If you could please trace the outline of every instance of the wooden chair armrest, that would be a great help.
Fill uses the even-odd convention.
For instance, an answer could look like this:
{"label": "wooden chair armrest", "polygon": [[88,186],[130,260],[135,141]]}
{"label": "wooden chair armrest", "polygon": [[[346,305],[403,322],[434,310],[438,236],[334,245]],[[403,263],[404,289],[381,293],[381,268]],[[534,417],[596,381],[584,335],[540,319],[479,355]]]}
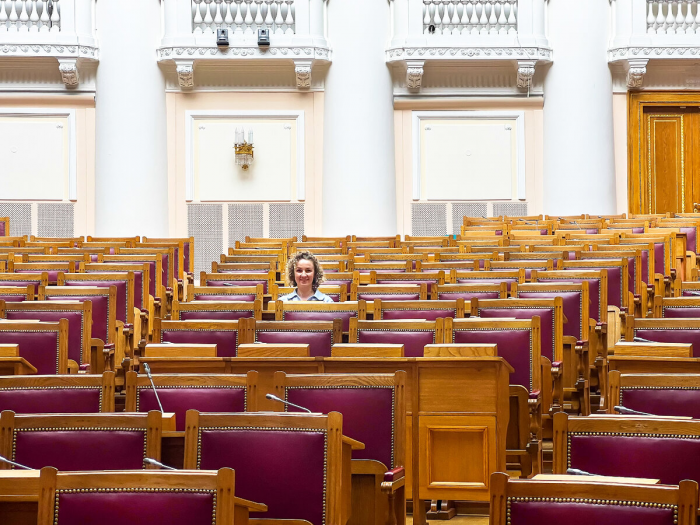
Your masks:
{"label": "wooden chair armrest", "polygon": [[78,363],[74,360],[70,359],[67,359],[68,363],[67,367],[68,371],[68,374],[77,374],[79,371],[79,367]]}
{"label": "wooden chair armrest", "polygon": [[541,423],[542,405],[541,391],[534,391],[529,393],[528,400],[528,406],[530,417],[530,439],[526,449],[531,458],[532,464],[532,476],[542,472],[542,427]]}
{"label": "wooden chair armrest", "polygon": [[552,383],[552,403],[549,411],[551,416],[552,415],[563,410],[563,367],[564,363],[561,361],[556,361],[550,364],[550,372]]}
{"label": "wooden chair armrest", "polygon": [[166,304],[165,305],[165,312],[160,312],[165,314],[163,318],[168,320],[171,319],[172,307],[173,300],[174,296],[172,287],[167,287],[165,293]]}

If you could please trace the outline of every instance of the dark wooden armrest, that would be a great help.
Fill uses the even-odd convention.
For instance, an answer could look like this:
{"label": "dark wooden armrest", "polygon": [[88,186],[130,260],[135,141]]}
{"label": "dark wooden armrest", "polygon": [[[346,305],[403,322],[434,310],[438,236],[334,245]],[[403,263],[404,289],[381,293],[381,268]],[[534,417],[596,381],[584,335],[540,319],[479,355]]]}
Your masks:
{"label": "dark wooden armrest", "polygon": [[531,391],[528,396],[528,407],[530,415],[530,438],[526,449],[531,458],[532,464],[532,476],[542,472],[542,427],[541,423],[542,405],[542,397],[540,391]]}
{"label": "dark wooden armrest", "polygon": [[550,414],[552,415],[563,410],[563,361],[556,361],[550,364],[552,365],[550,369],[552,381],[552,403],[550,409]]}
{"label": "dark wooden armrest", "polygon": [[384,473],[384,482],[392,482],[397,480],[405,476],[405,467],[398,467]]}
{"label": "dark wooden armrest", "polygon": [[68,360],[68,374],[77,374],[79,370],[79,366],[77,362],[75,360],[69,359]]}

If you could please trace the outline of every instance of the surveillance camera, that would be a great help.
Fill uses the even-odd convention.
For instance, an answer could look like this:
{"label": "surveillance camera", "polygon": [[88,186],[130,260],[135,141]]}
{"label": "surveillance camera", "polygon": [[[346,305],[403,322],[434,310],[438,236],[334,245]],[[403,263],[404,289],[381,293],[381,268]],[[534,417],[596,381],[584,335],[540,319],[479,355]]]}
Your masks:
{"label": "surveillance camera", "polygon": [[258,46],[262,47],[266,47],[270,45],[270,38],[269,29],[258,29]]}
{"label": "surveillance camera", "polygon": [[430,34],[434,34],[436,29],[435,25],[431,25],[433,24],[429,25],[428,30]]}
{"label": "surveillance camera", "polygon": [[228,29],[222,28],[224,29],[217,29],[217,46],[222,46],[224,47],[229,46],[229,38]]}

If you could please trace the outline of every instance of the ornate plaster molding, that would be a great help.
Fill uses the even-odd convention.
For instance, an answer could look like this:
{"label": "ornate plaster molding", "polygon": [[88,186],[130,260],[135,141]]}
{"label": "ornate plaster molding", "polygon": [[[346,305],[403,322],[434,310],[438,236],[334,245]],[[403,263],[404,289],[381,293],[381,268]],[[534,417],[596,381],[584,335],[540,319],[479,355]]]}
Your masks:
{"label": "ornate plaster molding", "polygon": [[43,44],[19,43],[4,43],[0,45],[0,57],[67,57],[84,58],[90,60],[98,60],[99,56],[99,49],[93,46],[71,45]]}
{"label": "ornate plaster molding", "polygon": [[63,82],[66,87],[71,88],[77,87],[79,83],[78,59],[59,59],[59,70]]}
{"label": "ornate plaster molding", "polygon": [[543,62],[548,62],[552,60],[552,50],[548,48],[533,47],[433,47],[399,47],[387,49],[386,54],[387,62],[403,61],[412,59],[439,60],[456,60],[465,59],[488,60],[535,60]]}
{"label": "ornate plaster molding", "polygon": [[534,76],[535,72],[536,62],[535,60],[526,60],[522,61],[518,61],[517,72],[517,88],[530,88],[532,85],[532,80]]}
{"label": "ornate plaster molding", "polygon": [[648,59],[633,59],[628,61],[628,67],[626,80],[628,88],[641,88],[643,84],[643,78],[647,71],[646,67],[649,61]]}
{"label": "ornate plaster molding", "polygon": [[184,46],[182,47],[162,47],[157,50],[158,61],[176,60],[180,58],[188,58],[200,60],[213,59],[291,59],[297,58],[327,61],[331,60],[331,48],[312,46],[286,47],[275,47],[263,48],[256,46],[231,46],[227,48],[223,48],[208,46]]}
{"label": "ornate plaster molding", "polygon": [[307,89],[311,87],[312,60],[294,60],[295,67],[295,71],[297,88],[302,89]]}
{"label": "ornate plaster molding", "polygon": [[421,88],[424,71],[424,61],[407,61],[406,84],[406,88],[410,90],[418,90]]}
{"label": "ornate plaster molding", "polygon": [[608,50],[608,62],[615,62],[637,58],[644,59],[656,58],[663,59],[669,58],[678,59],[695,59],[700,58],[700,46],[685,46],[671,47],[667,46],[631,47],[625,47],[613,48]]}
{"label": "ornate plaster molding", "polygon": [[194,87],[194,61],[190,60],[183,61],[176,61],[176,70],[178,78],[178,82],[181,89],[185,89]]}

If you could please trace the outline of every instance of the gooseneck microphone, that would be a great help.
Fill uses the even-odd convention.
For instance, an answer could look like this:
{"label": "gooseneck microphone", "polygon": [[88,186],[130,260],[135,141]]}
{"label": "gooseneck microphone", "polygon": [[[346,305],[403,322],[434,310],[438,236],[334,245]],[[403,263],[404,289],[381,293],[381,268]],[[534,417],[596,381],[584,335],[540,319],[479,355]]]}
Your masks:
{"label": "gooseneck microphone", "polygon": [[164,464],[151,458],[147,457],[143,459],[143,463],[156,466],[162,469],[169,470],[178,470],[174,468]]}
{"label": "gooseneck microphone", "polygon": [[306,408],[287,401],[280,398],[272,394],[267,393],[269,394],[266,394],[266,399],[277,401],[289,406],[305,411],[309,413],[312,413],[312,411]]}
{"label": "gooseneck microphone", "polygon": [[2,456],[0,456],[0,461],[19,468],[21,469],[28,470],[35,470],[30,467],[17,463]]}
{"label": "gooseneck microphone", "polygon": [[634,342],[641,342],[645,343],[654,342],[647,339],[640,337],[634,336],[633,341]]}
{"label": "gooseneck microphone", "polygon": [[593,476],[596,474],[589,473],[589,472],[578,469],[572,468],[568,468],[566,473],[569,475],[584,476]]}
{"label": "gooseneck microphone", "polygon": [[631,415],[637,415],[652,416],[653,414],[648,413],[634,410],[620,406],[614,406],[614,410],[620,414]]}
{"label": "gooseneck microphone", "polygon": [[154,394],[159,406],[161,413],[163,414],[164,412],[160,399],[153,381],[149,365],[147,363],[143,363],[143,366],[151,384]]}

